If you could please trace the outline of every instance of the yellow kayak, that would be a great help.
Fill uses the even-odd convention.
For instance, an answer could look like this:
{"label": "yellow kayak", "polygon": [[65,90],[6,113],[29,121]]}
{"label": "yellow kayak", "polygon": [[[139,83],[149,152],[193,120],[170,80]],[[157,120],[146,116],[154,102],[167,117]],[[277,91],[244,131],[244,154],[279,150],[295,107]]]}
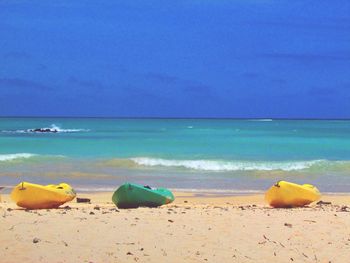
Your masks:
{"label": "yellow kayak", "polygon": [[29,209],[38,209],[57,208],[61,205],[65,203],[74,199],[76,195],[75,191],[70,185],[63,183],[56,185],[49,185],[45,186],[26,182],[22,182],[13,189],[11,196],[12,199],[18,206]]}
{"label": "yellow kayak", "polygon": [[314,186],[309,184],[305,184],[301,185],[289,182],[283,181],[279,181],[268,190],[265,195],[265,199],[270,206],[277,208],[297,207],[301,207],[309,204],[320,199],[321,195],[318,189]]}

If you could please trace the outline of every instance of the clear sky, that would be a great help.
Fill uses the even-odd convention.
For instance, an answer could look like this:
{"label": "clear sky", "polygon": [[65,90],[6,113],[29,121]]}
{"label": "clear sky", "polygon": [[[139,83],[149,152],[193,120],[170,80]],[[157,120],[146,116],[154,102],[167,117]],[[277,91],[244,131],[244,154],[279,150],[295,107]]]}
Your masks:
{"label": "clear sky", "polygon": [[317,118],[350,118],[350,1],[306,0],[301,1],[279,0],[231,0],[137,1],[90,1],[86,0],[36,1],[1,0],[0,5],[0,116],[95,116],[170,117]]}

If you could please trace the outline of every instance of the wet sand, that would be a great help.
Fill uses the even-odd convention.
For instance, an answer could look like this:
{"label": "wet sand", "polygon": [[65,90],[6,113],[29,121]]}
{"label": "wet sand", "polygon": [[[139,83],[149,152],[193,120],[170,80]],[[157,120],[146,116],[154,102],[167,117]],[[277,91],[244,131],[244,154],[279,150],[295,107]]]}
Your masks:
{"label": "wet sand", "polygon": [[246,196],[230,196],[220,197],[208,195],[195,196],[190,193],[176,193],[176,201],[172,204],[158,208],[117,209],[110,200],[112,193],[93,193],[78,196],[91,198],[91,204],[76,203],[75,200],[58,209],[27,211],[19,208],[9,200],[9,195],[2,195],[0,206],[0,262],[348,262],[350,255],[350,196],[323,196],[321,200],[332,204],[313,204],[309,207],[289,209],[274,209],[267,206],[262,195]]}

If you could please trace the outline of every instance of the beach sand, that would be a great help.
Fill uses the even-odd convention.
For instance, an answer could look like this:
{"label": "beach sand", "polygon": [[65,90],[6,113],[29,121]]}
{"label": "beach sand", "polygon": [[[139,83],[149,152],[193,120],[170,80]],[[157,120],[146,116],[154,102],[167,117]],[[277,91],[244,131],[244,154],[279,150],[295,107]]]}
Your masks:
{"label": "beach sand", "polygon": [[82,204],[75,201],[66,204],[60,209],[26,211],[17,207],[10,199],[8,195],[2,195],[2,203],[0,203],[0,262],[333,262],[350,262],[350,206],[350,196],[323,196],[321,200],[332,203],[319,205],[314,204],[309,207],[290,209],[274,209],[267,206],[262,195],[248,196],[219,196],[204,194],[195,196],[191,193],[176,193],[176,202],[159,208],[117,209],[111,201],[112,193],[91,193],[78,196],[91,198],[91,204]]}

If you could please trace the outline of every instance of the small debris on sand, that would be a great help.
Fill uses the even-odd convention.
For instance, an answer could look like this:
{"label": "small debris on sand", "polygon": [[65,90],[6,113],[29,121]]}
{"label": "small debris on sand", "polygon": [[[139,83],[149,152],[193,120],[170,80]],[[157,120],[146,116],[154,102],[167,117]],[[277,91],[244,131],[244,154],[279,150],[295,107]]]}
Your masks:
{"label": "small debris on sand", "polygon": [[338,212],[350,212],[349,207],[347,206],[342,206],[341,208],[336,211]]}
{"label": "small debris on sand", "polygon": [[91,201],[91,199],[87,198],[76,198],[77,203],[90,203]]}
{"label": "small debris on sand", "polygon": [[304,220],[305,222],[316,223],[316,221],[312,220]]}
{"label": "small debris on sand", "polygon": [[321,201],[319,201],[315,204],[320,205],[330,205],[333,203],[329,202],[328,202],[320,200]]}
{"label": "small debris on sand", "polygon": [[40,241],[40,239],[35,237],[32,242],[35,243],[41,242]]}

